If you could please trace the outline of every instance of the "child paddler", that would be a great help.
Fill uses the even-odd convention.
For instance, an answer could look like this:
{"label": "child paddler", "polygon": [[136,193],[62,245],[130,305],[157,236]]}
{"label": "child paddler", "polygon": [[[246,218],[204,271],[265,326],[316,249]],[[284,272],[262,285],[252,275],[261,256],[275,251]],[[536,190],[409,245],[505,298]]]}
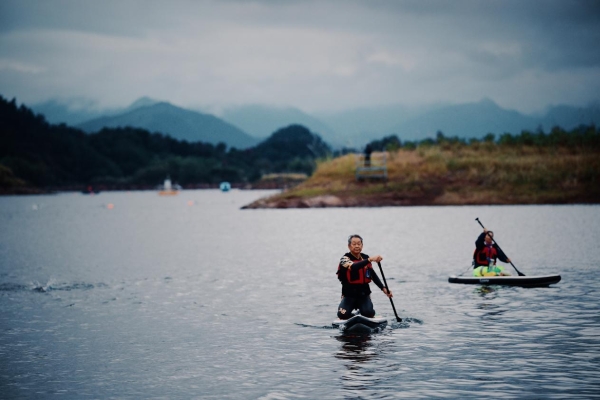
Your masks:
{"label": "child paddler", "polygon": [[372,256],[362,253],[363,243],[361,236],[355,234],[348,237],[348,248],[350,251],[343,256],[340,261],[338,266],[337,275],[342,285],[342,295],[337,314],[338,318],[344,320],[353,317],[352,311],[358,309],[361,315],[371,318],[375,316],[375,311],[370,296],[371,292],[369,284],[372,280],[389,298],[393,297],[391,292],[388,292],[373,269],[371,262],[381,262],[382,258],[380,255]]}
{"label": "child paddler", "polygon": [[493,232],[484,228],[483,232],[479,236],[475,242],[476,248],[474,252],[474,259],[473,264],[474,268],[473,273],[473,277],[492,276],[509,276],[510,274],[504,271],[504,267],[496,265],[498,259],[503,262],[510,263],[510,260],[497,245],[493,241]]}

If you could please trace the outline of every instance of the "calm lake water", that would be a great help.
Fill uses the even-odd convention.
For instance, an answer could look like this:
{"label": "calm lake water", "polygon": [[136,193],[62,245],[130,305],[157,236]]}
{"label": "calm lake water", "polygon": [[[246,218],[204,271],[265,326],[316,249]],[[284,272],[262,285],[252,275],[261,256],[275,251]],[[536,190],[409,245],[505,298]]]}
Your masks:
{"label": "calm lake water", "polygon": [[[498,206],[249,210],[239,208],[274,191],[185,191],[174,197],[161,197],[153,192],[106,192],[92,197],[74,193],[43,196],[0,196],[0,398],[71,398],[338,399],[447,398],[592,398],[600,395],[600,206]],[[339,257],[347,251],[346,240],[354,232],[364,236],[364,253],[384,256],[382,266],[403,323],[396,323],[389,300],[376,290],[372,297],[377,312],[389,319],[388,327],[380,334],[348,337],[331,328],[342,288],[334,275]],[[476,216],[494,232],[501,247],[525,275],[562,274],[562,282],[547,288],[482,287],[447,283],[448,276],[468,271],[479,227]]]}

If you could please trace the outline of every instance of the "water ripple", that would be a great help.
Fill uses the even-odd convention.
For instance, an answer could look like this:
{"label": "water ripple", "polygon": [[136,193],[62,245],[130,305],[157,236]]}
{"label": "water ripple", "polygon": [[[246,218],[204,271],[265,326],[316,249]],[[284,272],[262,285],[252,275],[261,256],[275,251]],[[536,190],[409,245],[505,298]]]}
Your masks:
{"label": "water ripple", "polygon": [[[599,207],[421,207],[368,209],[239,211],[237,206],[256,194],[241,191],[227,194],[238,197],[233,206],[221,202],[222,192],[188,192],[198,207],[189,208],[187,202],[141,193],[107,193],[93,198],[67,195],[43,196],[35,203],[44,204],[44,213],[21,212],[20,198],[0,198],[0,254],[0,378],[3,398],[105,398],[308,399],[489,398],[596,398],[600,381],[600,250],[595,238],[600,237]],[[377,290],[371,296],[378,313],[388,319],[388,325],[380,334],[346,335],[331,326],[339,299],[340,286],[335,277],[335,261],[345,249],[346,230],[363,234],[367,252],[383,253],[385,272],[401,322],[397,323],[388,299]],[[448,284],[447,276],[465,269],[479,228],[472,220],[476,215],[489,222],[524,273],[560,272],[564,280],[550,288],[486,287]],[[93,202],[98,200],[118,204],[110,214]],[[584,219],[589,227],[585,231],[569,224]]]}

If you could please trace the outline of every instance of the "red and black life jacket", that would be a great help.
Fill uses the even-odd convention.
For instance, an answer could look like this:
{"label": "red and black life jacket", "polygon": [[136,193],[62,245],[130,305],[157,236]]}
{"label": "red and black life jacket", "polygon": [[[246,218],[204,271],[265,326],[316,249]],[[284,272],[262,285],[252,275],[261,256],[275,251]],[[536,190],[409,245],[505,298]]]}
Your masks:
{"label": "red and black life jacket", "polygon": [[483,266],[489,266],[489,260],[497,259],[498,253],[494,246],[485,246],[480,249],[476,249],[474,252],[474,256],[475,264]]}
{"label": "red and black life jacket", "polygon": [[[338,268],[337,275],[342,281],[341,274],[345,273],[346,282],[350,284],[360,285],[367,284],[371,282],[371,275],[369,270],[372,269],[372,265],[373,264],[369,263],[362,268],[358,270],[353,270],[350,268],[345,268],[338,264]],[[362,259],[358,260],[353,260],[352,259],[353,263],[359,262],[364,260]]]}

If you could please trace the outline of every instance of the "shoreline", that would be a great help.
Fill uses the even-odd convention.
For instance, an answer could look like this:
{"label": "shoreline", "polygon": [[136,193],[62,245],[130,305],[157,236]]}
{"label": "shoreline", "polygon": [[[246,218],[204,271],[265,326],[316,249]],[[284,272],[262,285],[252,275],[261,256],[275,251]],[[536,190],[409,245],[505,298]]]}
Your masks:
{"label": "shoreline", "polygon": [[419,201],[415,199],[411,200],[366,199],[362,198],[343,198],[333,195],[324,195],[312,197],[283,199],[276,196],[277,198],[269,197],[257,200],[249,204],[242,207],[241,209],[280,209],[303,208],[366,208],[389,207],[448,206],[473,206],[502,205],[508,206],[515,205],[595,205],[600,204],[600,201],[590,201],[585,199],[570,201],[546,201],[542,202],[524,201],[493,201]]}
{"label": "shoreline", "polygon": [[486,146],[434,146],[413,150],[401,150],[385,153],[386,171],[384,179],[358,179],[356,174],[357,160],[353,154],[321,162],[313,175],[306,181],[282,193],[258,200],[242,208],[247,209],[357,207],[475,205],[600,204],[600,150],[593,148],[565,148],[515,147],[490,145]]}
{"label": "shoreline", "polygon": [[[95,188],[90,191],[68,186],[69,187],[47,188],[26,187],[10,188],[0,188],[0,196],[12,196],[19,195],[23,196],[32,195],[49,195],[61,193],[80,193],[86,195],[95,195],[106,192],[144,192],[153,191],[157,192],[163,190],[155,187],[113,187],[109,188],[101,187]],[[289,187],[280,187],[272,185],[231,184],[231,189],[246,190],[284,190]],[[207,184],[205,185],[196,185],[189,187],[184,187],[179,191],[194,190],[211,190],[220,189],[220,184]]]}

